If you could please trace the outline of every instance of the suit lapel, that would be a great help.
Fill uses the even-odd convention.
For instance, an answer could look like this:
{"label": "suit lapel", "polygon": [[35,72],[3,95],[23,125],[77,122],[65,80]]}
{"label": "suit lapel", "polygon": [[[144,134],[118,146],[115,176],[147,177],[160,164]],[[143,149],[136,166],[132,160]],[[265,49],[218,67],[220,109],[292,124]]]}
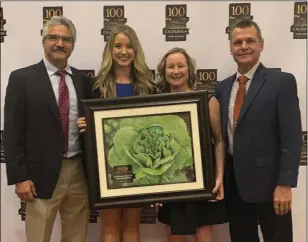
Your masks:
{"label": "suit lapel", "polygon": [[249,108],[252,102],[258,93],[260,89],[263,85],[266,80],[266,71],[265,73],[266,68],[261,64],[260,64],[254,75],[253,80],[252,78],[251,83],[247,93],[245,99],[243,106],[241,109],[238,122],[238,126],[239,126],[241,122]]}
{"label": "suit lapel", "polygon": [[225,130],[225,132],[223,133],[227,134],[227,127],[229,116],[229,99],[234,79],[235,79],[236,75],[233,75],[226,80],[225,87],[222,87],[227,91],[223,92],[223,98],[222,96],[223,104],[222,102],[223,111],[222,109],[223,115],[223,130]]}
{"label": "suit lapel", "polygon": [[61,126],[61,122],[57,103],[54,92],[52,87],[51,82],[44,63],[43,60],[36,65],[35,64],[34,69],[37,73],[39,77],[38,80],[37,84],[47,99],[48,105],[56,123],[60,128]]}
{"label": "suit lapel", "polygon": [[83,97],[82,78],[82,77],[75,69],[71,68],[73,73],[72,78],[74,86],[76,93],[78,106],[79,114],[82,107],[81,102],[81,101]]}

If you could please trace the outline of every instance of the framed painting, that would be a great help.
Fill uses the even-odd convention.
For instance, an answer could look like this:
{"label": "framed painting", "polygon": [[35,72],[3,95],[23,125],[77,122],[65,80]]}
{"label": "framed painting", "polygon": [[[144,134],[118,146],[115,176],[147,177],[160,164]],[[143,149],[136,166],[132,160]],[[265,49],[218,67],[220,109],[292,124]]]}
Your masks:
{"label": "framed painting", "polygon": [[169,202],[213,199],[215,195],[211,193],[215,183],[214,172],[214,159],[212,138],[210,129],[208,99],[208,93],[204,91],[193,91],[191,92],[161,94],[145,96],[113,98],[103,99],[83,100],[87,125],[85,134],[85,169],[88,185],[90,206],[94,208],[101,209],[105,208],[146,205],[157,202],[164,203]]}

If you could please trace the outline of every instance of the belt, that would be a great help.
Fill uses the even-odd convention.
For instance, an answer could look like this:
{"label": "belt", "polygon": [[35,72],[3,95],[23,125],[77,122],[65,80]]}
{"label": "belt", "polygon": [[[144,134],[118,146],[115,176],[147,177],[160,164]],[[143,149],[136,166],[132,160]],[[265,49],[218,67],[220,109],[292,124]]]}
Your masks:
{"label": "belt", "polygon": [[63,156],[63,159],[73,159],[78,157],[82,154],[80,153],[78,153],[70,157],[67,157]]}

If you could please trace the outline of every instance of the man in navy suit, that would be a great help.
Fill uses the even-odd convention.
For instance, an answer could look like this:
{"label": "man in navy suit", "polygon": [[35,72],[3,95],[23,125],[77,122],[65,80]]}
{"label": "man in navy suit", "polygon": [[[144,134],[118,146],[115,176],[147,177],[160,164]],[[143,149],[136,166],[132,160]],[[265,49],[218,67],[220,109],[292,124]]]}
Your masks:
{"label": "man in navy suit", "polygon": [[15,185],[15,192],[20,199],[27,201],[26,212],[26,234],[28,242],[49,242],[55,218],[58,211],[60,212],[62,227],[62,242],[84,242],[86,238],[89,214],[86,183],[81,153],[82,149],[82,142],[77,125],[77,118],[84,115],[81,100],[88,98],[90,90],[89,81],[80,71],[68,65],[68,59],[73,51],[76,39],[76,30],[74,24],[64,16],[52,17],[43,27],[42,42],[45,54],[44,58],[39,63],[13,71],[10,75],[6,92],[4,114],[4,146],[7,171],[8,185]]}
{"label": "man in navy suit", "polygon": [[227,151],[226,168],[228,209],[230,218],[229,228],[232,242],[253,242],[258,241],[257,221],[259,221],[264,240],[264,242],[292,242],[292,220],[291,216],[292,190],[297,184],[301,147],[301,118],[295,77],[291,74],[267,68],[258,61],[264,45],[260,29],[256,23],[250,20],[242,20],[232,28],[230,42],[230,51],[238,67],[237,72],[217,85],[216,95],[220,103]]}

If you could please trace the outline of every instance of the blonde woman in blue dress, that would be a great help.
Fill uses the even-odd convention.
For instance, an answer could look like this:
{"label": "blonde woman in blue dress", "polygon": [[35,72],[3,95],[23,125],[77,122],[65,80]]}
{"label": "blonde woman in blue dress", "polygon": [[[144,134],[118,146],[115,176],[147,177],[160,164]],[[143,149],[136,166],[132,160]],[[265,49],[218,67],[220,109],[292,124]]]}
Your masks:
{"label": "blonde woman in blue dress", "polygon": [[[146,63],[144,53],[136,33],[132,28],[127,25],[119,25],[113,29],[105,46],[101,66],[97,76],[94,81],[93,90],[93,98],[105,98],[129,96],[146,95],[156,93],[156,89],[154,85],[153,75]],[[139,207],[104,209],[100,212],[101,233],[100,242],[140,242],[140,214],[141,208]],[[77,122],[80,132],[85,132],[86,123],[84,118],[79,118]]]}

